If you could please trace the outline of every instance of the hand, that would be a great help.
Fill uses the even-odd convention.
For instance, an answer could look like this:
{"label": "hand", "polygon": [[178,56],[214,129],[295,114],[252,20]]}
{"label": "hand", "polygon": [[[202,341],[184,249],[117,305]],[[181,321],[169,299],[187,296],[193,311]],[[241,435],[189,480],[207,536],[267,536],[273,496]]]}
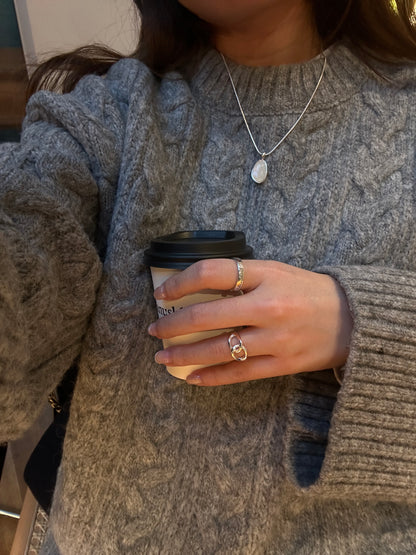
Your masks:
{"label": "hand", "polygon": [[[273,261],[243,260],[244,274],[243,290],[245,294],[190,306],[160,319],[149,326],[149,334],[165,339],[199,331],[228,328],[238,329],[249,357],[243,362],[233,360],[227,340],[229,333],[188,345],[175,345],[158,352],[155,357],[156,362],[170,366],[184,366],[192,364],[213,365],[195,371],[187,377],[187,382],[197,385],[222,385],[294,373],[319,370],[343,365],[347,359],[352,326],[352,320],[345,295],[338,283],[332,277]],[[156,299],[175,300],[189,294],[208,289],[227,291],[233,288],[237,278],[236,261],[228,259],[202,260],[166,280],[154,293]]]}

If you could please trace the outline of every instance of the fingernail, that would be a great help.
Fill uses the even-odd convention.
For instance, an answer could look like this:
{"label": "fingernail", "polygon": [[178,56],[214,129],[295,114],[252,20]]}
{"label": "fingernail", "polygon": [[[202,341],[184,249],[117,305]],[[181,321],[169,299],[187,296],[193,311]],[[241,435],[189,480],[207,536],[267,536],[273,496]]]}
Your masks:
{"label": "fingernail", "polygon": [[156,327],[154,323],[153,323],[149,325],[148,330],[149,335],[156,336]]}
{"label": "fingernail", "polygon": [[155,355],[155,361],[159,364],[161,364],[168,365],[170,362],[169,354],[164,351],[158,351]]}
{"label": "fingernail", "polygon": [[202,380],[200,375],[196,374],[191,374],[186,378],[186,382],[191,385],[200,385],[202,384]]}
{"label": "fingernail", "polygon": [[155,299],[160,300],[165,299],[166,297],[166,292],[163,284],[161,285],[155,289],[154,294]]}

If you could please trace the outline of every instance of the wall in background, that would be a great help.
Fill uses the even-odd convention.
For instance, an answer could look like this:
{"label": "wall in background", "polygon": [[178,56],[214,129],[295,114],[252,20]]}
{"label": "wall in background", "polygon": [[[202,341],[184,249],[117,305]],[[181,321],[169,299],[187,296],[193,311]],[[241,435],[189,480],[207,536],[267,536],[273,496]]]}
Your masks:
{"label": "wall in background", "polygon": [[0,141],[18,139],[18,133],[24,113],[26,80],[27,76],[24,69],[26,60],[29,72],[32,65],[56,53],[70,50],[86,44],[99,43],[107,45],[125,55],[129,54],[135,49],[138,36],[138,16],[133,0],[0,0]]}
{"label": "wall in background", "polygon": [[14,0],[25,55],[27,62],[36,62],[57,52],[67,51],[86,44],[97,43],[103,43],[124,54],[130,54],[135,47],[137,40],[137,31],[138,19],[136,9],[132,0]]}

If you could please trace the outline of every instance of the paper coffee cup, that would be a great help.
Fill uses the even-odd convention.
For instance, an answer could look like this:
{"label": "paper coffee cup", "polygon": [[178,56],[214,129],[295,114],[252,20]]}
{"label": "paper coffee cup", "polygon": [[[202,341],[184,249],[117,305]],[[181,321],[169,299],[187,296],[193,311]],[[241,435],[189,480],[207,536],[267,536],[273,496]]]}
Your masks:
{"label": "paper coffee cup", "polygon": [[[158,287],[170,276],[181,271],[193,263],[203,259],[212,258],[252,258],[253,254],[252,248],[247,245],[244,233],[237,231],[205,230],[207,231],[183,231],[154,239],[151,243],[150,248],[145,251],[144,256],[145,263],[150,266],[154,288]],[[215,300],[226,297],[234,296],[233,292],[207,290],[183,297],[174,301],[156,300],[158,318],[182,309],[193,304]],[[188,344],[221,334],[228,330],[221,329],[193,333],[163,340],[163,347],[179,344]],[[207,365],[188,365],[190,366],[167,367],[168,372],[177,378],[184,379],[193,371]]]}

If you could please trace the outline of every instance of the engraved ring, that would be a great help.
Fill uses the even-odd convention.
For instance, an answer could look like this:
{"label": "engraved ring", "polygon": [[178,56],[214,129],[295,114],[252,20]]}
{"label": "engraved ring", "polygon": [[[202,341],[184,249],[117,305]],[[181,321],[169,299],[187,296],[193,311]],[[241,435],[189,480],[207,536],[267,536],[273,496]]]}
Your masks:
{"label": "engraved ring", "polygon": [[228,339],[228,343],[230,350],[232,358],[237,361],[245,361],[248,356],[247,350],[243,343],[241,338],[238,332],[234,331],[229,335]]}
{"label": "engraved ring", "polygon": [[238,274],[236,282],[233,288],[232,289],[233,292],[237,292],[241,291],[243,285],[244,277],[244,267],[241,259],[236,257],[232,259],[236,262],[237,266],[237,270]]}

